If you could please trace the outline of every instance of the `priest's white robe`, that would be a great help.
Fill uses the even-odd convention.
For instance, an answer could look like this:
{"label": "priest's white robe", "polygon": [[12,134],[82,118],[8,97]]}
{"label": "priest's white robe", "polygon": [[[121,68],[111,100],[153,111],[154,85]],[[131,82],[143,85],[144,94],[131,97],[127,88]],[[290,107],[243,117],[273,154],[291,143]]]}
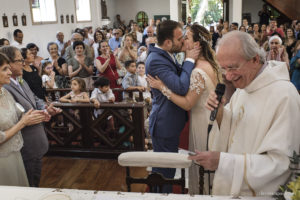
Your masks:
{"label": "priest's white robe", "polygon": [[220,128],[215,123],[211,132],[210,137],[209,146],[210,150],[221,152],[220,157],[219,164],[215,174],[213,185],[213,194],[217,195],[250,196],[270,196],[278,190],[279,186],[285,183],[289,176],[289,157],[294,151],[299,152],[300,140],[300,97],[296,89],[289,80],[289,75],[285,63],[276,61],[270,61],[264,70],[244,89],[237,89],[233,95],[230,101],[224,108],[222,122]]}

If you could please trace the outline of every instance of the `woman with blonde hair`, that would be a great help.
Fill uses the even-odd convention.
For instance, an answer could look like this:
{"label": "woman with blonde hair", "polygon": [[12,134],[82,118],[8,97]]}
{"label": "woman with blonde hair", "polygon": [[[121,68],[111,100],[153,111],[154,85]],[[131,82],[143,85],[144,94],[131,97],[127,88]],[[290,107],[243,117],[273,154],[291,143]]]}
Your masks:
{"label": "woman with blonde hair", "polygon": [[[210,92],[214,91],[217,84],[222,81],[222,74],[220,73],[218,64],[215,58],[215,54],[211,46],[211,38],[210,34],[206,28],[200,25],[194,24],[187,31],[185,38],[185,46],[191,48],[200,47],[201,51],[199,56],[195,63],[195,67],[191,74],[189,90],[185,97],[176,94],[166,87],[166,85],[159,79],[148,76],[148,80],[151,87],[159,90],[170,100],[175,104],[187,111],[190,111],[189,145],[189,150],[194,152],[197,150],[202,151],[206,151],[207,131],[207,127],[209,120],[210,111],[205,108],[205,103]],[[199,167],[194,164],[189,168],[189,194],[199,194]],[[205,186],[205,193],[208,194],[208,188]],[[206,176],[204,180],[209,180]]]}

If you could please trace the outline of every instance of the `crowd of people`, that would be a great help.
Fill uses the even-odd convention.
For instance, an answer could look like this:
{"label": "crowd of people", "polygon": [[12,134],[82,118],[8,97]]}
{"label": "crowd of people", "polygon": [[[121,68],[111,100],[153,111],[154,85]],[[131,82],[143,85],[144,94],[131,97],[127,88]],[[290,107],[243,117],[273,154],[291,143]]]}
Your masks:
{"label": "crowd of people", "polygon": [[[4,185],[34,186],[38,187],[41,174],[42,158],[49,148],[43,123],[62,111],[48,102],[45,89],[71,88],[71,92],[59,99],[61,102],[72,103],[92,102],[96,108],[95,116],[101,115],[104,110],[98,109],[102,102],[114,102],[120,99],[124,101],[135,101],[135,95],[131,96],[125,91],[135,90],[142,91],[145,102],[150,108],[147,130],[150,133],[154,152],[178,152],[179,136],[189,118],[189,150],[197,154],[188,158],[196,161],[189,170],[189,193],[199,194],[199,165],[217,172],[211,178],[213,182],[213,195],[270,195],[288,178],[289,156],[295,151],[299,151],[299,142],[300,98],[296,89],[300,90],[300,21],[295,20],[288,24],[278,25],[276,19],[266,20],[269,16],[265,7],[259,13],[260,23],[249,24],[247,19],[243,19],[242,25],[221,20],[218,25],[207,30],[204,26],[192,22],[191,16],[184,27],[180,22],[170,21],[150,20],[149,25],[140,26],[132,20],[127,27],[118,14],[112,30],[106,27],[98,28],[93,32],[92,28],[76,29],[70,39],[66,41],[62,32],[58,31],[56,35],[57,40],[49,43],[47,47],[49,58],[38,57],[39,46],[33,43],[23,44],[23,32],[17,28],[13,33],[14,41],[0,39],[0,109],[4,119],[0,123],[0,160],[1,164],[0,183]],[[220,106],[218,115],[209,138],[209,152],[206,145],[210,111]],[[227,87],[224,98],[218,103],[214,89],[218,83],[225,83]],[[153,172],[158,172],[169,178],[174,178],[175,169],[153,168]],[[121,88],[125,90],[123,97],[110,89]],[[110,129],[115,129],[112,116],[107,122]],[[163,187],[163,192],[172,192],[171,186],[167,185]],[[94,89],[90,97],[87,89]],[[72,113],[78,118],[78,113],[73,109]],[[99,76],[95,82],[92,76]],[[206,184],[205,193],[209,190]]]}

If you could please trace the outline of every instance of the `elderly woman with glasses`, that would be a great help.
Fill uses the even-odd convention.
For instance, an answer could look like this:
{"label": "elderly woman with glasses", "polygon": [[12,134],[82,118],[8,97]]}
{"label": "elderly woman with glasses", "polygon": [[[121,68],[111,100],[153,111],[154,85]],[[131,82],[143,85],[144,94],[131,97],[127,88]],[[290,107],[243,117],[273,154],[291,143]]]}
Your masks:
{"label": "elderly woman with glasses", "polygon": [[27,44],[26,48],[30,50],[34,57],[33,67],[34,65],[39,71],[40,73],[41,71],[41,62],[43,59],[43,58],[37,55],[39,51],[39,47],[35,44],[34,43],[31,43]]}
{"label": "elderly woman with glasses", "polygon": [[45,59],[45,61],[49,61],[51,62],[53,67],[53,71],[55,72],[55,82],[58,88],[68,88],[69,86],[69,81],[66,76],[68,75],[68,67],[67,63],[65,59],[59,55],[58,50],[58,46],[55,42],[51,42],[47,44],[47,49],[49,53],[50,57]]}
{"label": "elderly woman with glasses", "polygon": [[[25,114],[23,114],[25,111],[23,107],[19,104],[17,104],[12,96],[3,86],[10,83],[13,75],[12,73],[12,69],[10,65],[11,61],[7,56],[0,52],[0,119],[1,117],[0,124],[0,185],[19,186],[29,186],[28,181],[22,158],[20,151],[23,146],[23,139],[21,134],[21,130],[27,126],[31,126],[42,122],[46,119],[43,111],[38,111],[31,109]],[[20,65],[20,72],[23,61],[19,52],[18,58],[14,60],[12,64]]]}
{"label": "elderly woman with glasses", "polygon": [[282,42],[281,38],[277,35],[273,35],[275,36],[270,37],[269,42],[268,40],[269,48],[270,49],[267,53],[266,59],[267,61],[274,60],[279,61],[286,62],[288,69],[289,67],[289,62],[288,55],[284,46],[282,46]]}

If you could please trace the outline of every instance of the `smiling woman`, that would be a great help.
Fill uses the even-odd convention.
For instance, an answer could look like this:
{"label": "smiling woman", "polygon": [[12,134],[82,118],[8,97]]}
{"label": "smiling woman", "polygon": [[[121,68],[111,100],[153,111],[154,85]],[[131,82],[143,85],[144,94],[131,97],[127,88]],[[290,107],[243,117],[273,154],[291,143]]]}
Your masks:
{"label": "smiling woman", "polygon": [[8,57],[2,53],[0,53],[0,119],[1,117],[0,126],[0,164],[1,168],[0,173],[0,185],[23,186],[28,186],[28,182],[22,158],[20,151],[23,145],[23,139],[20,130],[26,126],[35,124],[40,122],[44,120],[44,116],[36,112],[35,113],[31,110],[22,116],[22,110],[24,111],[23,107],[15,102],[14,98],[11,95],[7,90],[3,88],[3,84],[10,84],[10,79],[12,74],[10,64],[9,66],[10,61]]}

